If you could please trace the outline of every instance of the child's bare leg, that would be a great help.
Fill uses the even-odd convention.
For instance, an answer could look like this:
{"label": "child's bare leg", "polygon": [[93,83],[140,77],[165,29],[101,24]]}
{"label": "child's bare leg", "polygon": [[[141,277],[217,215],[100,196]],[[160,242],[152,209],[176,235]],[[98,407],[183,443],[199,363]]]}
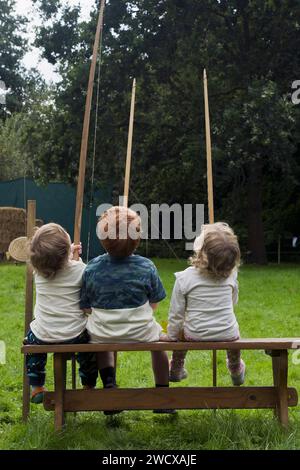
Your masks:
{"label": "child's bare leg", "polygon": [[156,386],[168,386],[169,384],[169,362],[167,353],[164,351],[152,351],[152,366],[155,380]]}
{"label": "child's bare leg", "polygon": [[170,381],[175,382],[179,382],[184,379],[187,378],[187,372],[184,367],[187,351],[173,351],[172,357],[170,363]]}
{"label": "child's bare leg", "polygon": [[115,360],[113,352],[101,352],[97,354],[97,362],[98,368],[103,384],[104,388],[112,388],[116,386]]}
{"label": "child's bare leg", "polygon": [[[167,353],[164,351],[152,351],[152,366],[154,374],[156,387],[158,388],[169,387],[169,362]],[[155,409],[153,413],[164,413],[171,414],[175,413],[175,410],[171,409]]]}
{"label": "child's bare leg", "polygon": [[98,369],[100,370],[107,367],[113,367],[115,366],[114,353],[112,352],[101,352],[97,353],[97,361]]}

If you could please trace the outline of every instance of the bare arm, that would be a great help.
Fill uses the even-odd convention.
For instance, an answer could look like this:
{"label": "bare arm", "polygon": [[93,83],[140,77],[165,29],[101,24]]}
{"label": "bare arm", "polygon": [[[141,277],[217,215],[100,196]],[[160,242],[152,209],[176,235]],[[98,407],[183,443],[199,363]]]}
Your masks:
{"label": "bare arm", "polygon": [[159,305],[159,303],[150,303],[150,305],[153,310],[153,311],[157,310],[157,309]]}

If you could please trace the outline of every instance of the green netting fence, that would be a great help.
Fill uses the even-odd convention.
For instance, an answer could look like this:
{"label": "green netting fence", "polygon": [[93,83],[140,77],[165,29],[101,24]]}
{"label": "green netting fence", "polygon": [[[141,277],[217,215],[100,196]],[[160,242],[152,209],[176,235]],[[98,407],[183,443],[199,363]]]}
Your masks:
{"label": "green netting fence", "polygon": [[[62,225],[70,234],[72,239],[74,228],[74,219],[76,199],[76,189],[69,185],[62,183],[50,183],[45,186],[40,186],[31,179],[17,179],[12,181],[0,182],[0,207],[9,207],[26,208],[27,200],[36,200],[37,206],[37,218],[42,219],[45,223],[54,222]],[[89,197],[85,198],[83,211],[82,226],[83,259],[86,259],[87,255],[88,235],[90,232],[90,246],[89,259],[97,256],[101,251],[100,245],[96,235],[96,225],[97,219],[96,212],[99,205],[105,203],[111,203],[112,199],[112,187],[107,186],[102,188],[94,193],[93,204],[90,209],[90,204]]]}

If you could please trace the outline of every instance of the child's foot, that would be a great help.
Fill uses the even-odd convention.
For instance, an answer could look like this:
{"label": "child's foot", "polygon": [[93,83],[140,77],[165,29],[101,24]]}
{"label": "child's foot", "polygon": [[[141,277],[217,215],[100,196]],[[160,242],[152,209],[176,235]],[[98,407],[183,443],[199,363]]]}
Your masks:
{"label": "child's foot", "polygon": [[181,368],[172,368],[171,366],[169,376],[169,380],[172,382],[179,382],[182,380],[186,379],[188,376],[187,370],[183,367]]}
{"label": "child's foot", "polygon": [[241,360],[241,364],[238,372],[236,373],[231,373],[231,376],[232,382],[234,386],[240,386],[244,384],[245,379],[246,367],[244,361]]}
{"label": "child's foot", "polygon": [[91,390],[95,389],[95,386],[85,385],[83,385],[83,390]]}
{"label": "child's foot", "polygon": [[43,403],[44,395],[45,391],[46,391],[45,387],[41,386],[43,387],[34,387],[32,388],[31,399],[31,403],[38,404],[39,404]]}

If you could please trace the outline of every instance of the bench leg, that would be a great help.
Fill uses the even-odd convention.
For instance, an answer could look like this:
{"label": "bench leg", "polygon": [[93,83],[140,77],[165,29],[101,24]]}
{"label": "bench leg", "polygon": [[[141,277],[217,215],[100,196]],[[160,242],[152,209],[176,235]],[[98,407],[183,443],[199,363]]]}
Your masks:
{"label": "bench leg", "polygon": [[76,359],[75,354],[73,354],[71,359],[71,363],[72,379],[72,389],[75,390],[76,388]]}
{"label": "bench leg", "polygon": [[23,377],[23,399],[22,414],[22,418],[24,423],[28,423],[27,422],[30,412],[30,389],[29,380],[27,376],[26,361],[26,355],[24,355]]}
{"label": "bench leg", "polygon": [[277,389],[278,398],[276,411],[276,415],[283,426],[286,427],[288,426],[288,390],[287,386],[288,378],[288,353],[286,349],[281,351],[272,351],[272,357],[273,377],[274,385]]}
{"label": "bench leg", "polygon": [[117,373],[118,357],[118,353],[116,352],[114,352],[114,360],[115,374],[116,384],[117,382]]}
{"label": "bench leg", "polygon": [[217,385],[217,351],[215,350],[213,350],[212,358],[213,380],[213,386],[216,387]]}
{"label": "bench leg", "polygon": [[55,353],[54,356],[54,373],[55,395],[55,430],[60,431],[64,425],[65,420],[64,411],[64,394],[66,387],[66,357],[62,354]]}
{"label": "bench leg", "polygon": [[[71,360],[71,364],[72,382],[72,389],[75,390],[76,390],[77,381],[76,370],[76,355],[74,354],[72,354]],[[74,417],[76,417],[76,412],[74,412]]]}

